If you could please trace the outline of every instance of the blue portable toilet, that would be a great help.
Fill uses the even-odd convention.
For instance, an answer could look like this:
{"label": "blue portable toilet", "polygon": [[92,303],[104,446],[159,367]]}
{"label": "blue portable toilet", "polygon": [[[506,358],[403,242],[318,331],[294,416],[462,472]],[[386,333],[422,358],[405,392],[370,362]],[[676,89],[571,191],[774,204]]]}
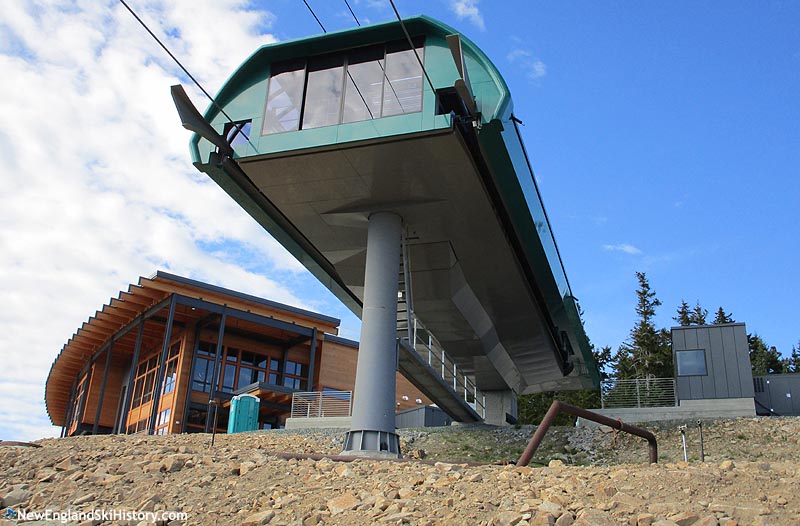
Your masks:
{"label": "blue portable toilet", "polygon": [[233,433],[258,430],[258,418],[260,402],[259,398],[250,394],[242,394],[233,397],[230,409],[227,433]]}

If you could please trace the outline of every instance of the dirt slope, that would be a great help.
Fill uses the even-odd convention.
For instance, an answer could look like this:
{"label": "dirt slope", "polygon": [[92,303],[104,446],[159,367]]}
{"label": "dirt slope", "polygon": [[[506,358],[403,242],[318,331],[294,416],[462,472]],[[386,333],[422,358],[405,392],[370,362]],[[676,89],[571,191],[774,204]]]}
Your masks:
{"label": "dirt slope", "polygon": [[[600,430],[558,428],[545,442],[531,467],[459,464],[516,459],[530,435],[531,428],[454,427],[443,430],[403,430],[404,450],[411,456],[425,456],[425,461],[396,462],[363,460],[347,463],[320,460],[279,458],[274,451],[339,454],[341,432],[260,432],[218,437],[212,449],[209,435],[83,437],[39,440],[40,448],[0,446],[0,515],[35,510],[86,524],[149,524],[138,516],[122,517],[125,512],[183,512],[182,520],[175,514],[160,524],[271,525],[453,524],[458,525],[646,525],[669,526],[800,525],[800,419],[779,418],[707,422],[704,428],[707,463],[700,463],[696,428],[689,429],[690,463],[683,462],[680,434],[675,423],[654,428],[660,442],[661,463],[647,466],[645,441]],[[28,524],[62,524],[54,521],[39,520]],[[14,520],[0,518],[0,524],[17,524]]]}

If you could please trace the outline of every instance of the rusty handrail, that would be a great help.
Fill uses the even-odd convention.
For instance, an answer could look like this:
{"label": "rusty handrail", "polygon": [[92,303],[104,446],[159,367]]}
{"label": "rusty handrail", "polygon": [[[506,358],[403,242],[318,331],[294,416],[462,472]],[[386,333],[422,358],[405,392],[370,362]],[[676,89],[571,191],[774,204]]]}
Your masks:
{"label": "rusty handrail", "polygon": [[517,462],[516,466],[527,466],[556,417],[560,413],[565,413],[599,423],[630,434],[638,436],[647,440],[649,444],[649,455],[651,463],[657,463],[657,442],[655,436],[649,431],[600,414],[556,400],[551,405],[522,455]]}

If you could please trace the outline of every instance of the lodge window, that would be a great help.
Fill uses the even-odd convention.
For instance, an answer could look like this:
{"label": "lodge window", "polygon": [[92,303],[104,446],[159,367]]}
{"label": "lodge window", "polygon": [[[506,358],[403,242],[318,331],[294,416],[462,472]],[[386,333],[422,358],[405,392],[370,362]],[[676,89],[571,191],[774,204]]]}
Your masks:
{"label": "lodge window", "polygon": [[153,390],[155,382],[156,371],[158,363],[158,352],[151,357],[139,363],[134,382],[134,388],[131,405],[131,409],[147,403],[151,400],[153,394]]}
{"label": "lodge window", "polygon": [[163,382],[162,394],[166,394],[172,392],[175,387],[177,375],[178,356],[180,349],[180,342],[176,342],[170,347],[165,365],[165,374]]}
{"label": "lodge window", "polygon": [[[281,361],[268,355],[224,346],[223,355],[220,361],[220,392],[232,392],[257,382],[278,385]],[[192,389],[196,391],[209,392],[214,382],[213,375],[215,344],[208,342],[201,342],[198,348],[192,378]]]}
{"label": "lodge window", "polygon": [[166,435],[168,432],[171,410],[172,409],[168,408],[163,410],[158,413],[156,423],[155,434],[160,435]]}
{"label": "lodge window", "polygon": [[416,39],[413,49],[404,41],[357,49],[349,52],[310,58],[308,61],[296,60],[273,64],[267,92],[267,100],[262,135],[368,120],[381,117],[418,112],[422,110],[423,72],[415,53],[424,61],[423,39]]}
{"label": "lodge window", "polygon": [[300,363],[286,360],[286,372],[284,377],[283,386],[295,389],[305,389],[307,385],[307,378],[308,366]]}
{"label": "lodge window", "polygon": [[76,386],[76,393],[71,420],[68,427],[71,428],[81,420],[83,409],[85,405],[85,400],[89,383],[89,380],[91,376],[91,369],[86,372]]}

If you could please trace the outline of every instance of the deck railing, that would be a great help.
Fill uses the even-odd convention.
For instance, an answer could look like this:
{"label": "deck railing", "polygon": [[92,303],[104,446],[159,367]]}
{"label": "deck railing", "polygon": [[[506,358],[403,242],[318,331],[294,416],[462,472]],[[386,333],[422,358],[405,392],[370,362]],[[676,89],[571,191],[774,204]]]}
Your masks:
{"label": "deck railing", "polygon": [[292,396],[291,418],[342,417],[347,417],[351,416],[352,410],[352,391],[337,391],[329,390],[320,392],[294,392]]}
{"label": "deck railing", "polygon": [[483,418],[485,418],[485,396],[477,387],[473,379],[459,370],[458,366],[447,353],[432,333],[431,334],[411,311],[409,317],[409,335],[413,342],[411,346],[439,375],[460,396]]}
{"label": "deck railing", "polygon": [[608,380],[603,382],[601,386],[601,408],[608,408],[668,407],[677,406],[676,385],[674,378],[639,378],[641,379],[617,380]]}

